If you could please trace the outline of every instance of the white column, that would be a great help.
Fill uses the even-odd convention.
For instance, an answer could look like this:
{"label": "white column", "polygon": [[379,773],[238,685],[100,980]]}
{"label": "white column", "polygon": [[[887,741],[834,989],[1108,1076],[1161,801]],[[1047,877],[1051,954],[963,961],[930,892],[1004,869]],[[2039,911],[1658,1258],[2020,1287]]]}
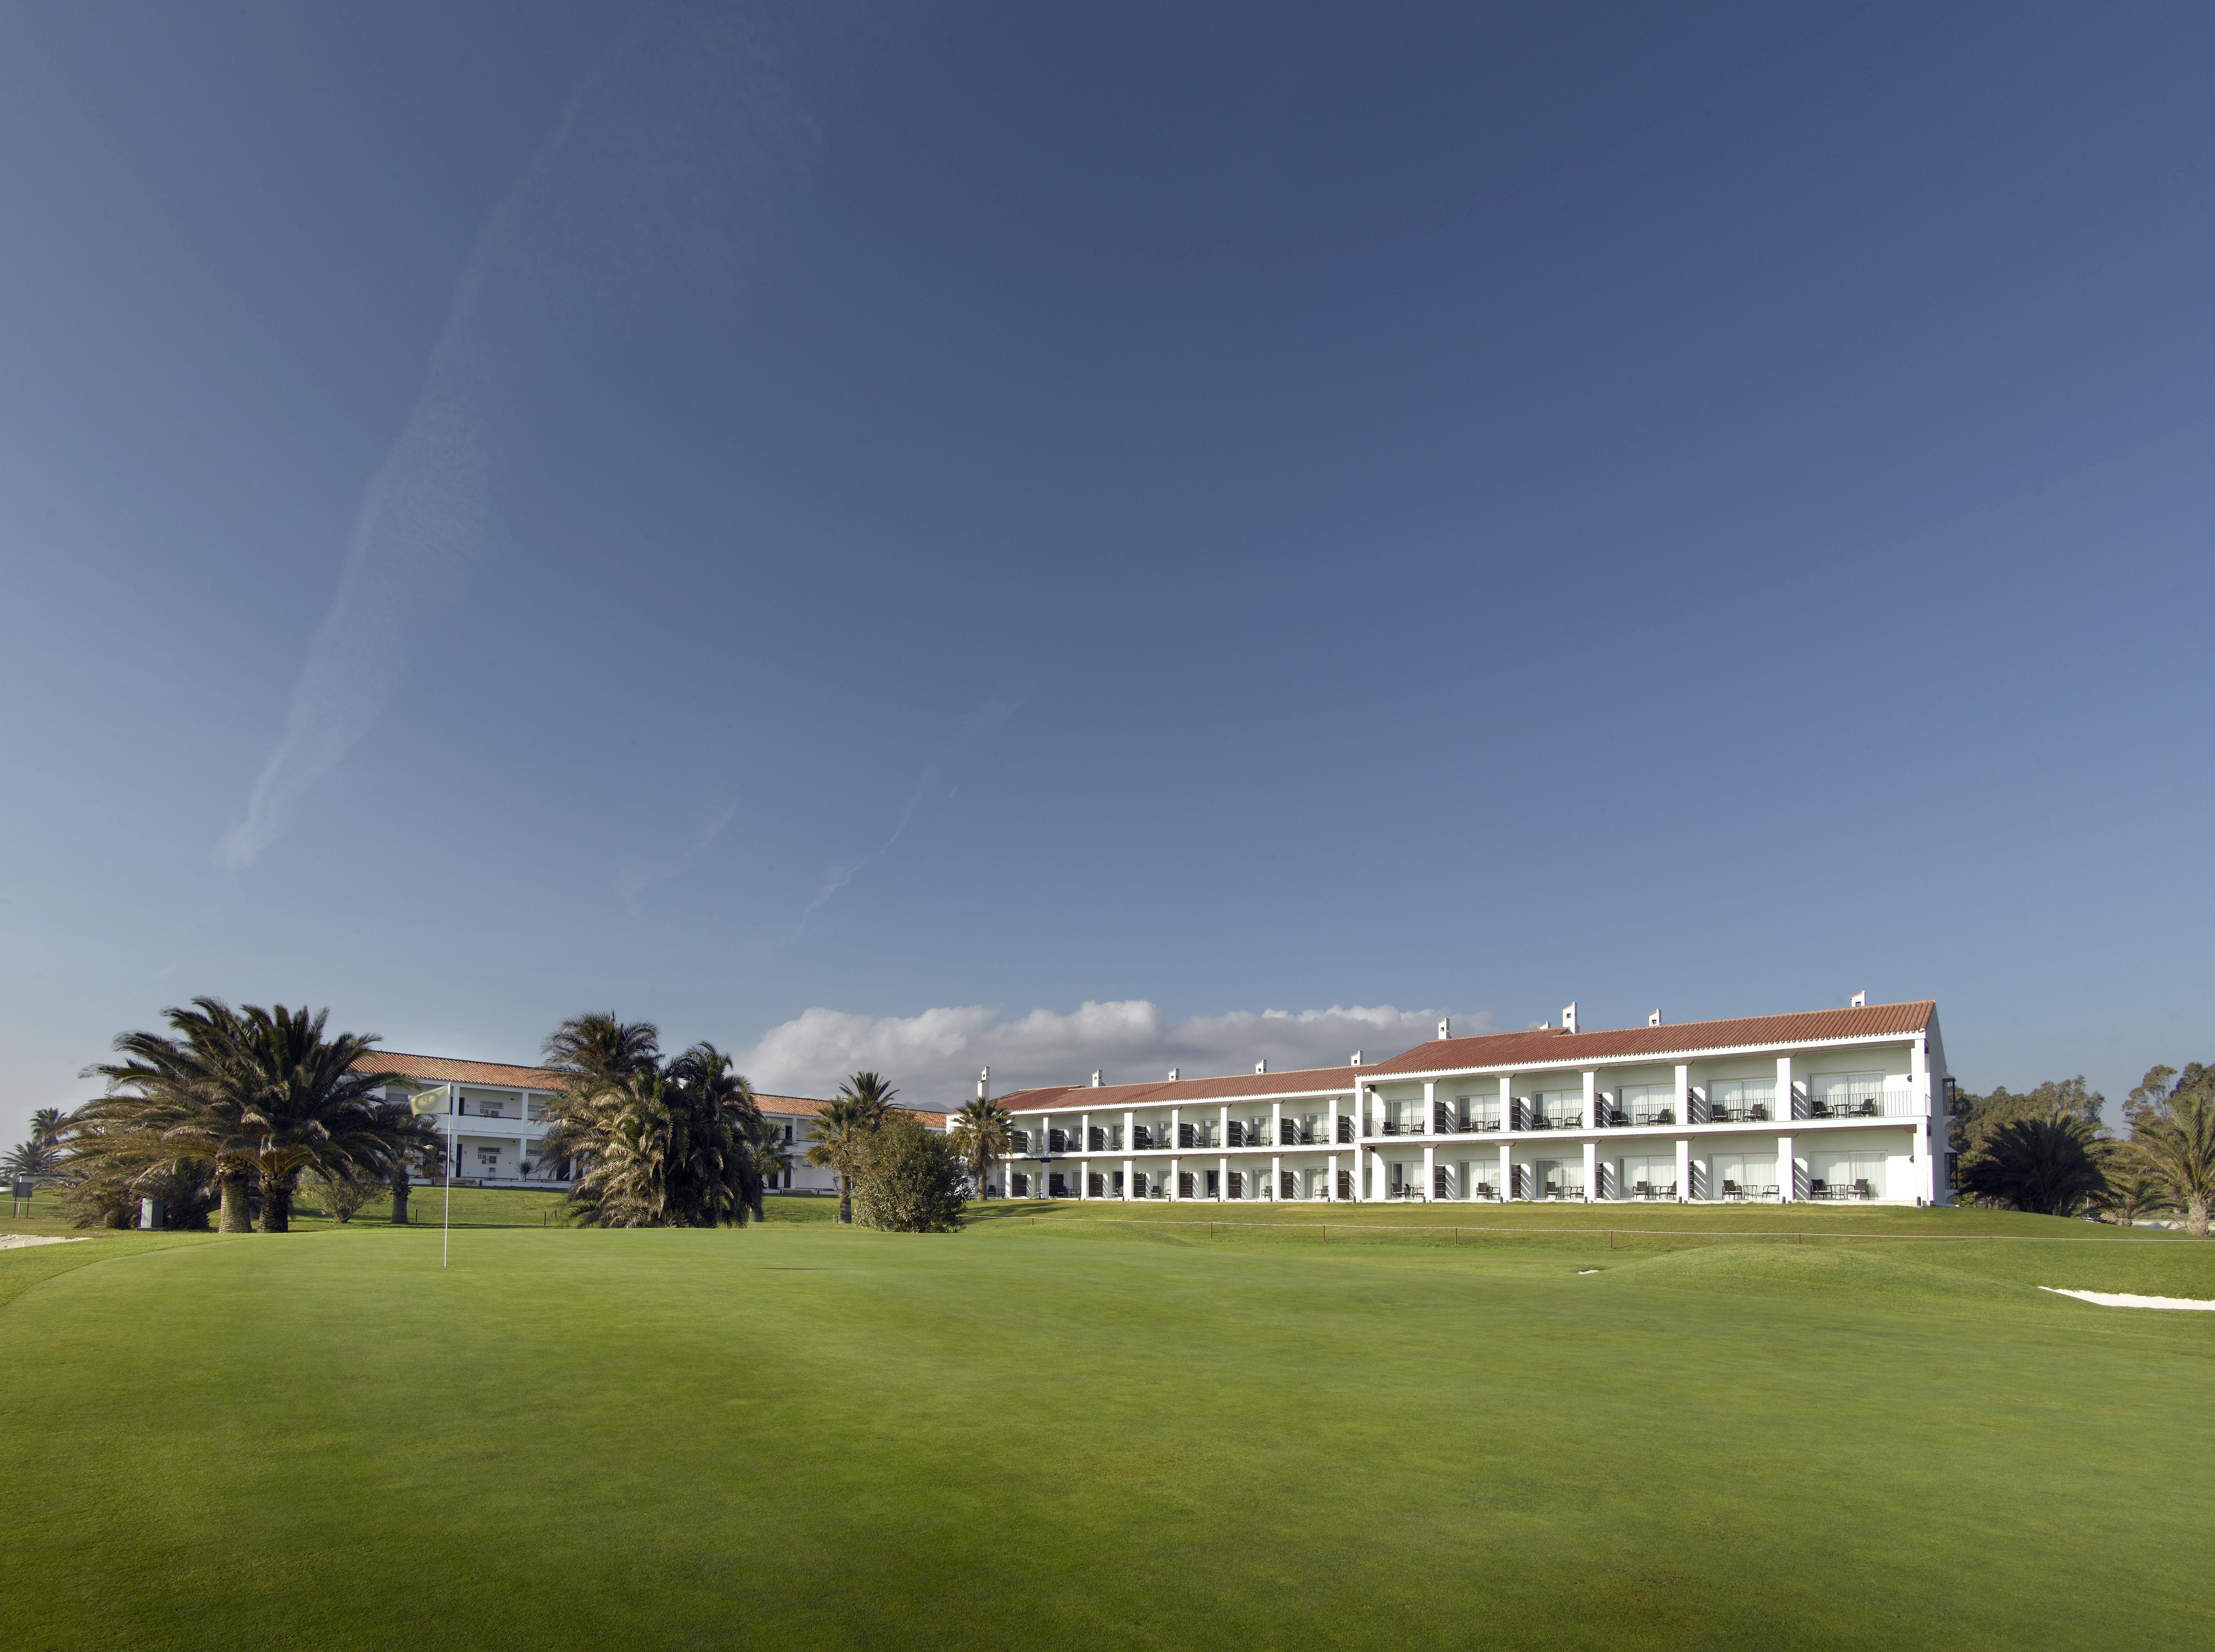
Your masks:
{"label": "white column", "polygon": [[1079,1152],[1089,1154],[1091,1147],[1089,1112],[1080,1113],[1080,1142]]}
{"label": "white column", "polygon": [[1598,1197],[1600,1190],[1597,1174],[1598,1160],[1598,1143],[1588,1140],[1583,1144],[1584,1178],[1585,1191],[1587,1200]]}
{"label": "white column", "polygon": [[[1328,1155],[1327,1168],[1327,1179],[1324,1197],[1327,1202],[1335,1202],[1339,1170],[1339,1157],[1335,1152]],[[1335,1121],[1333,1128],[1335,1136]]]}
{"label": "white column", "polygon": [[[1181,1159],[1173,1156],[1169,1161],[1168,1196],[1172,1203],[1181,1200]],[[1175,1125],[1171,1129],[1175,1135]]]}
{"label": "white column", "polygon": [[[1126,1111],[1123,1116],[1123,1137],[1121,1146],[1126,1152],[1135,1150],[1134,1112]],[[1126,1176],[1126,1189],[1129,1184]]]}
{"label": "white column", "polygon": [[[1427,1140],[1423,1151],[1423,1182],[1422,1196],[1425,1202],[1432,1200],[1434,1190],[1435,1143]],[[1427,1092],[1431,1086],[1427,1083]]]}
{"label": "white column", "polygon": [[[1229,1138],[1228,1126],[1230,1108],[1227,1104],[1220,1106],[1218,1125],[1218,1146],[1227,1148]],[[1219,1190],[1227,1196],[1228,1187],[1226,1182]]]}
{"label": "white column", "polygon": [[1367,1154],[1366,1150],[1368,1090],[1357,1082],[1353,1104],[1353,1135],[1351,1184],[1353,1202],[1359,1202],[1366,1200]]}
{"label": "white column", "polygon": [[[1338,1142],[1338,1119],[1340,1116],[1339,1098],[1335,1095],[1328,1098],[1327,1133],[1326,1144],[1335,1147]],[[1332,1190],[1335,1196],[1335,1174]]]}
{"label": "white column", "polygon": [[[1436,1080],[1425,1080],[1423,1086],[1423,1120],[1422,1131],[1427,1137],[1433,1133],[1436,1121],[1435,1108]],[[1428,1183],[1425,1196],[1428,1196]]]}
{"label": "white column", "polygon": [[[1282,1101],[1272,1102],[1270,1112],[1270,1145],[1273,1148],[1280,1145],[1282,1141],[1281,1122],[1282,1118]],[[1272,1183],[1273,1196],[1277,1184]]]}
{"label": "white column", "polygon": [[[1586,1070],[1582,1074],[1583,1098],[1583,1126],[1587,1129],[1597,1128],[1596,1098],[1597,1095],[1597,1070]],[[1588,1195],[1593,1191],[1588,1181],[1587,1187]]]}
{"label": "white column", "polygon": [[1230,1192],[1229,1183],[1229,1161],[1226,1156],[1218,1159],[1218,1183],[1217,1197],[1218,1201],[1227,1200]]}
{"label": "white column", "polygon": [[1680,1126],[1689,1126],[1692,1122],[1690,1105],[1690,1063],[1677,1063],[1674,1069],[1673,1089],[1674,1093],[1673,1103],[1677,1121]]}
{"label": "white column", "polygon": [[1169,1144],[1173,1150],[1182,1148],[1181,1108],[1171,1108]]}
{"label": "white column", "polygon": [[1273,1201],[1281,1196],[1281,1155],[1273,1154],[1270,1160],[1270,1180],[1267,1190],[1268,1197]]}
{"label": "white column", "polygon": [[[1135,1186],[1133,1178],[1133,1160],[1127,1157],[1122,1161],[1124,1179],[1122,1196],[1126,1200],[1135,1196]],[[1128,1137],[1126,1126],[1126,1142]]]}
{"label": "white column", "polygon": [[1513,1100],[1512,1074],[1501,1074],[1499,1080],[1500,1125],[1503,1131],[1510,1129],[1512,1126]]}
{"label": "white column", "polygon": [[1079,1199],[1089,1199],[1089,1182],[1091,1178],[1089,1159],[1080,1161],[1078,1169],[1079,1178]]}
{"label": "white column", "polygon": [[1676,1183],[1679,1202],[1690,1200],[1692,1192],[1690,1142],[1688,1138],[1679,1138],[1676,1143],[1677,1162]]}
{"label": "white column", "polygon": [[1512,1191],[1512,1143],[1503,1139],[1499,1148],[1500,1168],[1498,1185],[1502,1201],[1511,1197]]}
{"label": "white column", "polygon": [[1789,1055],[1777,1057],[1776,1118],[1789,1124],[1795,1117],[1793,1058]]}
{"label": "white column", "polygon": [[1796,1167],[1793,1137],[1788,1134],[1778,1138],[1778,1183],[1780,1201],[1789,1202],[1796,1197]]}

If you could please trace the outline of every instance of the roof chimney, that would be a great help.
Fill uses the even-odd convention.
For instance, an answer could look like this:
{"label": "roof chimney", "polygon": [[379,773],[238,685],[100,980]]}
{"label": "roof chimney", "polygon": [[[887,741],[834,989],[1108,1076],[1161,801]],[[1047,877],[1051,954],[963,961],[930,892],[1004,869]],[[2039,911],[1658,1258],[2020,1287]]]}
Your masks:
{"label": "roof chimney", "polygon": [[1352,1055],[1351,1066],[1358,1067],[1363,1064],[1363,1052],[1358,1049]]}
{"label": "roof chimney", "polygon": [[1089,1082],[1089,1087],[1101,1087],[1101,1071],[1095,1069],[1091,1074]]}
{"label": "roof chimney", "polygon": [[1264,1074],[1267,1071],[1266,1058],[1256,1061],[1254,1070],[1256,1074]]}
{"label": "roof chimney", "polygon": [[1168,1080],[1171,1082],[1178,1081],[1180,1076],[1180,1068],[1173,1066],[1168,1072]]}
{"label": "roof chimney", "polygon": [[1657,1008],[1650,1011],[1647,1024],[1650,1027],[1658,1027],[1663,1025],[1661,1012]]}
{"label": "roof chimney", "polygon": [[981,1069],[978,1086],[978,1095],[979,1101],[987,1098],[990,1074],[989,1065]]}
{"label": "roof chimney", "polygon": [[1437,1037],[1440,1041],[1451,1038],[1451,1017],[1442,1017],[1438,1023]]}
{"label": "roof chimney", "polygon": [[1578,1006],[1573,1001],[1563,1008],[1562,1014],[1562,1031],[1574,1034],[1578,1031],[1577,1014]]}
{"label": "roof chimney", "polygon": [[1850,1001],[1851,1007],[1866,1007],[1867,997],[1866,991],[1854,994]]}

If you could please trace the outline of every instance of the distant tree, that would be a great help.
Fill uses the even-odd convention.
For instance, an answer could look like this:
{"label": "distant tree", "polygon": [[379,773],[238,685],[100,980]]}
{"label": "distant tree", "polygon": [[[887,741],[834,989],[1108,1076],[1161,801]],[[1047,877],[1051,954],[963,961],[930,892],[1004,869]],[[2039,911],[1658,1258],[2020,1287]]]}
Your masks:
{"label": "distant tree", "polygon": [[950,1139],[968,1172],[976,1195],[980,1200],[989,1196],[989,1176],[996,1160],[1013,1149],[1014,1117],[1000,1101],[982,1096],[965,1104],[950,1120]]}
{"label": "distant tree", "polygon": [[28,1179],[35,1184],[46,1184],[60,1178],[64,1158],[63,1151],[49,1139],[42,1138],[34,1129],[31,1138],[13,1147],[0,1161],[0,1171],[13,1178]]}
{"label": "distant tree", "polygon": [[2002,1086],[1984,1096],[1961,1091],[1956,1095],[1949,1119],[1950,1147],[1958,1154],[1981,1150],[1992,1130],[2010,1121],[2046,1117],[2057,1112],[2078,1118],[2096,1130],[2101,1126],[2105,1097],[2089,1087],[2083,1074],[2071,1079],[2046,1081],[2029,1092],[2012,1093]]}
{"label": "distant tree", "polygon": [[885,1231],[908,1233],[949,1232],[958,1228],[962,1221],[964,1166],[947,1136],[928,1128],[909,1113],[890,1113],[868,1136],[859,1157],[853,1207],[862,1225]]}
{"label": "distant tree", "polygon": [[1962,1160],[1960,1172],[1960,1188],[1973,1196],[2037,1213],[2064,1216],[2075,1215],[2106,1190],[2102,1141],[2095,1128],[2078,1114],[2056,1109],[2041,1117],[2006,1118],[1982,1132],[1981,1144]]}
{"label": "distant tree", "polygon": [[348,1223],[366,1201],[369,1190],[359,1178],[346,1172],[317,1172],[313,1178],[312,1186],[328,1216],[341,1226]]}
{"label": "distant tree", "polygon": [[543,1049],[547,1068],[563,1074],[569,1086],[588,1093],[597,1090],[617,1087],[637,1073],[660,1071],[659,1029],[650,1022],[623,1023],[611,1013],[587,1013],[568,1019],[546,1040]]}
{"label": "distant tree", "polygon": [[889,1114],[893,1102],[899,1092],[882,1074],[874,1071],[861,1071],[851,1074],[837,1092],[838,1098],[850,1102],[865,1110],[875,1123],[881,1124]]}
{"label": "distant tree", "polygon": [[32,1141],[52,1143],[57,1140],[67,1121],[62,1108],[49,1106],[35,1110],[30,1117],[30,1138]]}

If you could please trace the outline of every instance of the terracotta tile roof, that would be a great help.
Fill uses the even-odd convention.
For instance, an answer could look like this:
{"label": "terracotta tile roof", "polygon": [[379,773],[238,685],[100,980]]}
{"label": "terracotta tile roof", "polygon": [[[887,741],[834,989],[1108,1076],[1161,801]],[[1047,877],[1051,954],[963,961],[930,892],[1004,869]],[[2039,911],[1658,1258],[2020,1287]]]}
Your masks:
{"label": "terracotta tile roof", "polygon": [[1924,1030],[1936,1011],[1933,1000],[1917,1001],[1710,1021],[1569,1033],[1555,1029],[1430,1041],[1364,1072],[1365,1077],[1476,1068],[1545,1064],[1624,1056],[1688,1055],[1703,1051],[1908,1034]]}
{"label": "terracotta tile roof", "polygon": [[[431,1083],[456,1083],[504,1088],[550,1092],[560,1089],[564,1076],[555,1070],[379,1050],[362,1058],[356,1065],[359,1068]],[[781,1117],[814,1117],[827,1104],[823,1100],[757,1092],[757,1103],[763,1112]],[[944,1129],[946,1114],[908,1108],[930,1128]]]}
{"label": "terracotta tile roof", "polygon": [[358,1068],[434,1083],[457,1083],[549,1092],[560,1088],[562,1074],[548,1069],[377,1050],[364,1057],[355,1064]]}
{"label": "terracotta tile roof", "polygon": [[1013,1112],[1120,1111],[1126,1109],[1286,1095],[1350,1093],[1355,1080],[1471,1068],[1545,1064],[1637,1055],[1687,1055],[1704,1051],[1869,1037],[1903,1036],[1924,1030],[1936,1012],[1933,1000],[1576,1033],[1544,1030],[1430,1041],[1384,1062],[1260,1074],[1246,1074],[1149,1084],[1040,1087],[1009,1092],[999,1099]]}
{"label": "terracotta tile roof", "polygon": [[1075,1086],[1044,1087],[1013,1092],[998,1098],[1014,1113],[1049,1110],[1064,1111],[1116,1111],[1138,1106],[1177,1104],[1186,1101],[1218,1101],[1283,1095],[1352,1093],[1356,1076],[1366,1077],[1377,1069],[1373,1063],[1357,1068],[1350,1065],[1263,1074],[1237,1074],[1212,1078],[1097,1086]]}

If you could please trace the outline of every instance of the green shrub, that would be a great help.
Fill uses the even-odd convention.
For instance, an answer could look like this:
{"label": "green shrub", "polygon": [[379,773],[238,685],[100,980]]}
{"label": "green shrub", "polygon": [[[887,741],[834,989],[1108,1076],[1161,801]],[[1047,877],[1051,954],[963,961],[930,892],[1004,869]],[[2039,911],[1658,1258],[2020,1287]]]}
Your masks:
{"label": "green shrub", "polygon": [[860,1224],[885,1231],[909,1233],[949,1232],[959,1228],[962,1221],[964,1171],[953,1147],[943,1135],[930,1130],[907,1115],[894,1110],[868,1137],[855,1177],[854,1211]]}

